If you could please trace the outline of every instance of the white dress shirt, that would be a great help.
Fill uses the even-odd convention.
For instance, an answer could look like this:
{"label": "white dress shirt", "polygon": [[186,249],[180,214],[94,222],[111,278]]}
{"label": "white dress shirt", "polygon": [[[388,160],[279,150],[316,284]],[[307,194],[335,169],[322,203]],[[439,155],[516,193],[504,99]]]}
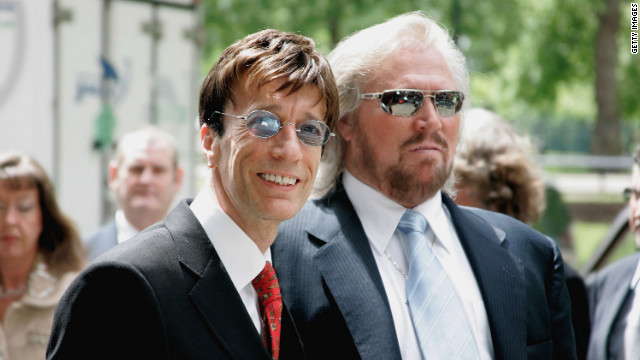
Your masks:
{"label": "white dress shirt", "polygon": [[140,230],[136,229],[126,218],[124,214],[123,210],[120,209],[116,211],[115,217],[115,221],[117,234],[117,240],[118,244],[122,243],[127,240],[135,236]]}
{"label": "white dress shirt", "polygon": [[263,269],[266,261],[272,262],[270,249],[263,255],[254,241],[250,239],[242,229],[221,209],[213,192],[209,186],[205,186],[194,199],[190,206],[191,210],[204,229],[221,260],[242,300],[258,332],[261,333],[261,319],[258,301],[258,295],[251,282]]}
{"label": "white dress shirt", "polygon": [[[345,170],[343,177],[343,184],[367,235],[381,276],[390,305],[401,353],[403,359],[422,359],[420,348],[416,337],[406,299],[406,281],[404,275],[408,273],[408,259],[401,232],[395,229],[406,209],[402,206],[357,179]],[[413,209],[425,216],[430,226],[425,235],[432,246],[434,252],[452,281],[455,289],[463,305],[466,317],[471,328],[481,359],[493,359],[493,349],[487,315],[477,282],[452,223],[447,209],[442,203],[440,191],[434,197]]]}

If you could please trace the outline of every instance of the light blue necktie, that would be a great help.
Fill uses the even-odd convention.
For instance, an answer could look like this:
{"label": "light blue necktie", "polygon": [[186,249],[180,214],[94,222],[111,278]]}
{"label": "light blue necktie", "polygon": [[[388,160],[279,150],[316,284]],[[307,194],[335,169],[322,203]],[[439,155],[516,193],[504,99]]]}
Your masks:
{"label": "light blue necktie", "polygon": [[409,270],[406,291],[411,317],[424,359],[478,359],[478,354],[474,340],[461,303],[456,294],[451,280],[432,250],[424,235],[428,224],[423,215],[413,210],[406,210],[398,225],[398,229],[406,235],[405,239],[409,260]]}

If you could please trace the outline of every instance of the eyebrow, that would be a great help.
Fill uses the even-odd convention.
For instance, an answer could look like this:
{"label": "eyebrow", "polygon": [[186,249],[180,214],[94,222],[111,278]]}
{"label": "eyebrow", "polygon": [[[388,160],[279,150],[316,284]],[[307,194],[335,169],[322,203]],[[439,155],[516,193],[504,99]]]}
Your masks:
{"label": "eyebrow", "polygon": [[[276,113],[282,111],[282,107],[278,104],[272,104],[270,105],[260,106],[256,107],[253,111],[258,110],[265,110],[273,113],[280,118]],[[306,120],[303,121],[314,120],[319,121],[325,123],[326,113],[324,117],[318,117],[314,114],[312,112],[306,111],[305,111],[303,115]],[[241,116],[247,116],[248,114],[244,115]]]}

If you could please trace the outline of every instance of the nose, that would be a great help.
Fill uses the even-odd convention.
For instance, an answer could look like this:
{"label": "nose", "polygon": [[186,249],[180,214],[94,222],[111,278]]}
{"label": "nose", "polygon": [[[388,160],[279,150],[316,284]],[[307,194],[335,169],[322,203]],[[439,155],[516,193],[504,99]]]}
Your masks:
{"label": "nose", "polygon": [[416,131],[423,131],[427,130],[434,131],[439,130],[442,126],[442,120],[436,110],[434,101],[431,97],[425,96],[422,104],[418,111],[413,115],[415,120],[414,125]]}
{"label": "nose", "polygon": [[298,139],[297,130],[294,123],[289,122],[285,122],[277,134],[273,138],[273,144],[271,148],[271,152],[274,157],[282,160],[294,162],[300,160],[302,157],[302,150],[301,146],[306,146]]}
{"label": "nose", "polygon": [[151,182],[154,176],[153,174],[153,170],[151,166],[146,166],[140,175],[140,182],[144,183],[148,183]]}
{"label": "nose", "polygon": [[16,208],[10,206],[3,211],[1,215],[2,215],[0,219],[5,221],[4,222],[7,224],[15,224],[18,222],[19,216],[18,212]]}

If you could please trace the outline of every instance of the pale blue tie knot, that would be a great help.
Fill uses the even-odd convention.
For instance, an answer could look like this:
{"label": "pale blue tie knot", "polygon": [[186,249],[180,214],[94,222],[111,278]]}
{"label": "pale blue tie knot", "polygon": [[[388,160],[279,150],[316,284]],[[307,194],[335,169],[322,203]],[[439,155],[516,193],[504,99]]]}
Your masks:
{"label": "pale blue tie knot", "polygon": [[428,224],[426,218],[420,213],[414,210],[406,210],[401,219],[397,227],[401,231],[406,234],[413,232],[418,232],[424,234]]}

